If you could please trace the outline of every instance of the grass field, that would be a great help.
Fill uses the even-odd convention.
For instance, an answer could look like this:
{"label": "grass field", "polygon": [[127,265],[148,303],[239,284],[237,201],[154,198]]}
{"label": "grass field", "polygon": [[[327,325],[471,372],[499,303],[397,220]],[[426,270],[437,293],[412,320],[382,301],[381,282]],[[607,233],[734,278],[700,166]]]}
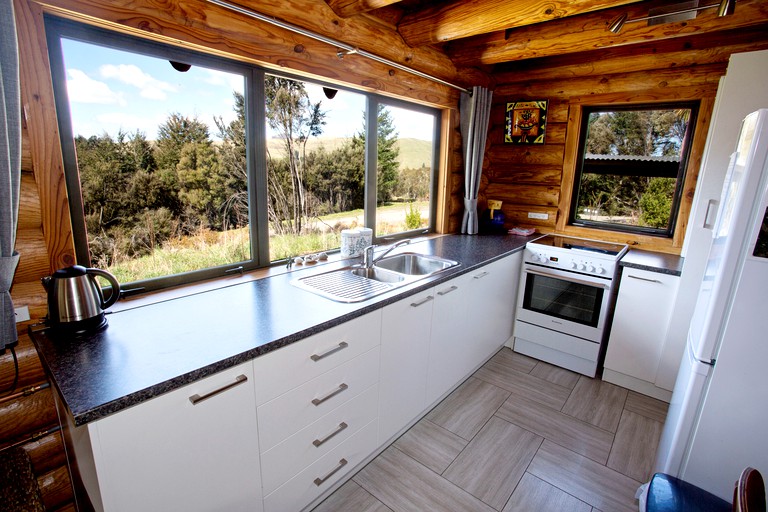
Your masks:
{"label": "grass field", "polygon": [[[121,284],[220,266],[229,265],[250,259],[250,245],[247,227],[220,233],[204,231],[194,236],[168,241],[149,255],[133,259],[126,259],[108,267],[107,270],[113,273]],[[275,261],[294,256],[338,249],[340,245],[341,229],[362,225],[363,209],[323,216],[317,219],[314,226],[325,226],[326,229],[315,228],[309,233],[298,235],[271,235],[269,240],[270,246],[270,260]],[[398,203],[377,208],[377,236],[405,231],[405,212],[410,207],[406,204]],[[428,210],[429,202],[418,202],[413,205],[424,212]]]}

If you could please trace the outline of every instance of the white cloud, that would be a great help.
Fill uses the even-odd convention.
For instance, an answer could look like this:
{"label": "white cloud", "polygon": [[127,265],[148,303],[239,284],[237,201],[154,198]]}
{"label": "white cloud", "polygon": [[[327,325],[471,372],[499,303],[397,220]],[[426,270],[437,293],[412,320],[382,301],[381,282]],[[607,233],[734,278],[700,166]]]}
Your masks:
{"label": "white cloud", "polygon": [[99,71],[103,78],[115,79],[139,89],[141,97],[152,100],[163,100],[167,99],[167,93],[171,93],[176,92],[176,88],[168,83],[154,78],[150,75],[142,71],[138,66],[121,64],[117,65],[108,64],[100,66]]}
{"label": "white cloud", "polygon": [[114,104],[125,106],[126,102],[122,94],[111,90],[109,86],[105,83],[100,81],[94,80],[86,75],[83,71],[76,69],[67,69],[67,89],[70,102],[77,103]]}
{"label": "white cloud", "polygon": [[244,77],[241,75],[206,68],[205,70],[207,74],[203,80],[206,83],[215,86],[225,86],[234,91],[240,92],[242,94],[244,91]]}
{"label": "white cloud", "polygon": [[160,114],[148,115],[144,116],[118,112],[104,112],[95,116],[101,131],[106,132],[115,137],[119,130],[129,134],[134,134],[137,130],[144,133],[146,137],[151,140],[156,138],[158,126],[165,121],[164,115]]}

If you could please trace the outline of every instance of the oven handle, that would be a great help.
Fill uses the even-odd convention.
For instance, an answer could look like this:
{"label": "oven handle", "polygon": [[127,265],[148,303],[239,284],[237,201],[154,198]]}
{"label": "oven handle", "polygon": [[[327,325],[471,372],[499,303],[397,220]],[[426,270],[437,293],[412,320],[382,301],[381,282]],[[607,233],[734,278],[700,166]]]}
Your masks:
{"label": "oven handle", "polygon": [[602,288],[606,290],[610,289],[610,283],[595,282],[573,278],[535,270],[526,267],[525,272],[555,279],[560,279],[578,284],[595,287]]}

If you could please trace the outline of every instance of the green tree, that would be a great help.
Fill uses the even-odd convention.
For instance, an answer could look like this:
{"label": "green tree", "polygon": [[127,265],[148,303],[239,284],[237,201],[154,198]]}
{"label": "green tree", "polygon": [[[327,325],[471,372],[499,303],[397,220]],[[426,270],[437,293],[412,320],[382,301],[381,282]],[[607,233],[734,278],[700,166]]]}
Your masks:
{"label": "green tree", "polygon": [[638,202],[641,209],[640,221],[642,225],[657,228],[665,228],[669,225],[670,215],[675,187],[675,179],[669,178],[653,178],[650,181],[647,189]]}
{"label": "green tree", "polygon": [[[276,229],[286,229],[297,234],[301,233],[303,220],[308,216],[306,196],[306,145],[309,138],[319,136],[325,123],[325,113],[321,109],[321,102],[311,103],[303,83],[294,80],[268,75],[265,81],[265,100],[267,120],[271,128],[277,132],[283,143],[287,157],[291,188],[291,217],[277,220]],[[288,209],[282,207],[277,207],[284,211]],[[272,187],[278,187],[277,182]],[[283,200],[278,197],[273,200]]]}
{"label": "green tree", "polygon": [[399,176],[399,165],[398,161],[399,151],[397,144],[398,136],[391,113],[384,105],[379,104],[377,115],[377,204],[381,205],[392,200],[394,190],[397,185]]}
{"label": "green tree", "polygon": [[219,147],[219,173],[223,181],[224,191],[224,199],[222,215],[225,230],[228,226],[242,227],[248,224],[248,195],[247,191],[248,173],[246,145],[245,114],[245,102],[243,94],[236,91],[234,93],[236,118],[228,124],[220,117],[213,118],[218,129],[218,134],[222,141]]}

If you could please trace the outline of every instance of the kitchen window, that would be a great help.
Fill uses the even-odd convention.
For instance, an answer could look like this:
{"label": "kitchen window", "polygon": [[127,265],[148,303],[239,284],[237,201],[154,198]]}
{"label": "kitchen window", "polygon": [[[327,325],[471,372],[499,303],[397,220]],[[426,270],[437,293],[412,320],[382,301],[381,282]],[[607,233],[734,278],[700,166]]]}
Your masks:
{"label": "kitchen window", "polygon": [[46,16],[46,28],[78,262],[107,269],[129,290],[146,291],[270,265],[293,256],[339,249],[342,228],[373,227],[377,239],[405,236],[434,229],[434,192],[438,150],[438,110],[282,74],[271,73],[251,65]]}
{"label": "kitchen window", "polygon": [[639,233],[655,236],[673,237],[697,112],[697,104],[689,103],[596,107],[584,107],[582,114],[580,147],[569,218],[570,225]]}

